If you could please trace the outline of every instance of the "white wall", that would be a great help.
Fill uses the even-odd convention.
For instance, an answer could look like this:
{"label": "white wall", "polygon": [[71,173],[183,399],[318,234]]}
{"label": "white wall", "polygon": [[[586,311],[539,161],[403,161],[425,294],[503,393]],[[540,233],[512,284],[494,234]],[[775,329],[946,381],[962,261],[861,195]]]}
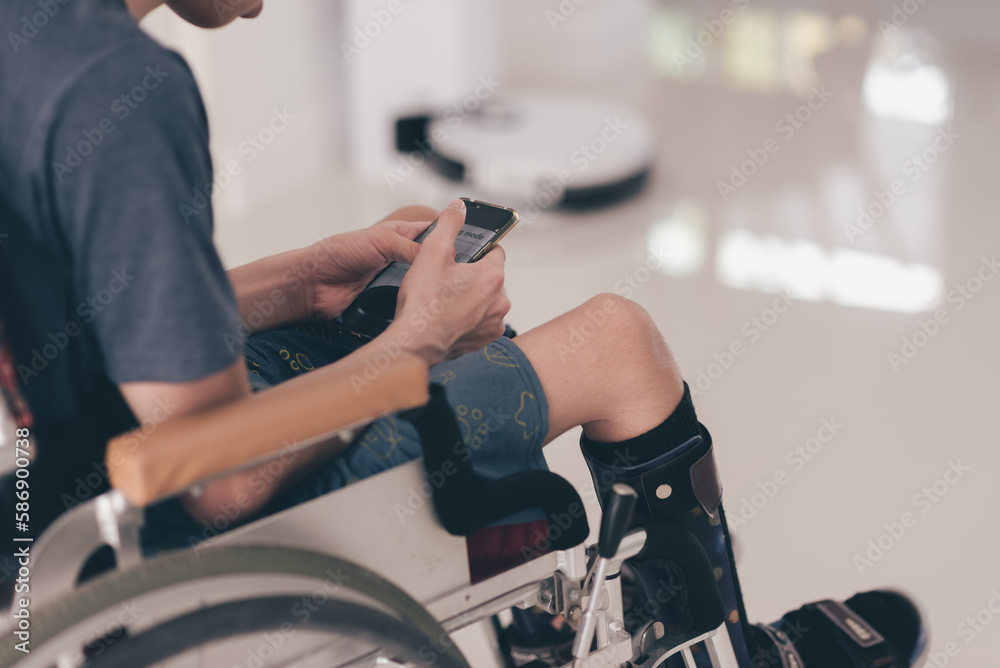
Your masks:
{"label": "white wall", "polygon": [[[217,31],[205,31],[187,25],[163,7],[146,18],[142,26],[157,39],[182,53],[194,70],[207,106],[212,137],[211,147],[217,175],[231,161],[237,161],[241,173],[232,179],[221,177],[214,201],[220,234],[246,214],[285,197],[291,192],[308,187],[339,166],[342,149],[341,114],[338,101],[338,50],[336,46],[336,4],[325,0],[283,0],[267,2],[263,14],[256,20],[240,20]],[[285,110],[293,119],[267,144],[274,109]],[[248,136],[257,136],[260,152],[247,142]]]}

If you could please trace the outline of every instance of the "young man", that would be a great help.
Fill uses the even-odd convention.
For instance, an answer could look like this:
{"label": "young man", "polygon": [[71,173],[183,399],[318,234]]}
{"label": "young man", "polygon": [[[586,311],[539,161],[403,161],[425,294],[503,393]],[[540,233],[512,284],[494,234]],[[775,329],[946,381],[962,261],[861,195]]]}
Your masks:
{"label": "young man", "polygon": [[[191,196],[212,181],[207,122],[197,86],[183,59],[147,38],[136,23],[165,0],[6,0],[0,12],[7,45],[0,56],[0,308],[9,345],[6,389],[24,396],[38,449],[32,468],[33,527],[36,532],[65,509],[106,489],[103,453],[106,440],[139,424],[147,427],[242,398],[252,391],[240,344],[250,323],[257,332],[313,322],[247,340],[251,375],[266,385],[335,359],[322,342],[322,323],[338,316],[375,274],[393,260],[413,264],[399,292],[396,320],[365,352],[399,345],[426,360],[467,428],[476,470],[494,476],[525,468],[545,468],[541,447],[571,427],[583,425],[582,449],[596,480],[621,479],[637,488],[650,543],[633,565],[647,600],[659,603],[652,616],[693,635],[726,617],[743,667],[752,661],[809,667],[909,665],[919,649],[919,617],[907,600],[887,593],[860,594],[843,605],[807,606],[769,627],[745,625],[708,432],[697,421],[689,395],[668,349],[648,315],[632,302],[605,294],[512,340],[501,337],[509,304],[503,289],[504,252],[499,247],[475,265],[454,264],[452,243],[465,217],[460,200],[440,212],[440,224],[421,247],[412,240],[438,213],[413,206],[378,224],[225,272],[213,247],[211,206],[191,215]],[[358,442],[308,450],[263,488],[251,482],[252,470],[207,485],[203,494],[163,505],[149,512],[147,542],[154,547],[189,538],[240,494],[253,499],[248,514],[294,504],[421,454],[413,428],[389,416],[373,425]],[[196,26],[215,27],[262,11],[258,0],[166,0],[171,9]],[[681,532],[694,538],[718,575],[717,591],[673,590],[686,574],[672,559],[671,542]],[[557,350],[585,323],[602,322],[568,362]],[[485,423],[488,410],[517,418]],[[706,597],[719,600],[713,610],[699,610]],[[8,484],[3,490],[4,504],[14,500]],[[446,298],[459,285],[462,299]]]}

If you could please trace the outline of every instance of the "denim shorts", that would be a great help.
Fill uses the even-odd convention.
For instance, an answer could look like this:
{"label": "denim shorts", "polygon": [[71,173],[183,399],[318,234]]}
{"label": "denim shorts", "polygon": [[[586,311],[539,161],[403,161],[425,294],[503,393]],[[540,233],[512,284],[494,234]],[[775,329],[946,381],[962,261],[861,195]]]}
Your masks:
{"label": "denim shorts", "polygon": [[[502,337],[477,351],[430,368],[430,382],[442,385],[454,413],[476,473],[491,480],[525,469],[548,470],[541,448],[549,428],[547,401],[539,379],[526,356],[511,339]],[[300,504],[423,455],[415,427],[391,413],[371,423],[341,455],[320,466],[272,501],[258,517]],[[255,390],[266,388],[340,359],[347,352],[336,344],[334,333],[323,323],[310,323],[257,334],[248,339],[244,350],[249,374]],[[144,551],[149,554],[165,549],[189,546],[229,529],[224,520],[214,526],[203,526],[191,519],[173,499],[148,509],[142,535]],[[542,519],[541,511],[526,511],[505,519],[506,524]]]}

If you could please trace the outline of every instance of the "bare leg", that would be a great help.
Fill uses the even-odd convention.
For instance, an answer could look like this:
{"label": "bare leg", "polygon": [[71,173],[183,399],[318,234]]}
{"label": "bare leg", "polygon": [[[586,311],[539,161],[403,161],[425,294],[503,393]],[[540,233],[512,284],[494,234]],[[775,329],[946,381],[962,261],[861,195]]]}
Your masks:
{"label": "bare leg", "polygon": [[683,384],[679,370],[664,340],[647,312],[632,301],[610,294],[600,294],[581,306],[515,338],[514,342],[525,352],[540,380],[548,400],[550,428],[545,443],[576,425],[582,425],[588,438],[595,441],[612,442],[633,438],[655,428],[671,414],[683,397]]}

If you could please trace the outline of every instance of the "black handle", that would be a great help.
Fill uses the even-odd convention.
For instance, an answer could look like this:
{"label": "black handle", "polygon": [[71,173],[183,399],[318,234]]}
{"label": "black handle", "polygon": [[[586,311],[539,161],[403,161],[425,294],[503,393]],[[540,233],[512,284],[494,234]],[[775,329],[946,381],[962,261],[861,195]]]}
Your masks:
{"label": "black handle", "polygon": [[630,523],[635,506],[639,496],[632,487],[621,482],[612,485],[608,492],[605,500],[598,544],[598,552],[600,556],[608,559],[613,558],[617,551],[625,531]]}

